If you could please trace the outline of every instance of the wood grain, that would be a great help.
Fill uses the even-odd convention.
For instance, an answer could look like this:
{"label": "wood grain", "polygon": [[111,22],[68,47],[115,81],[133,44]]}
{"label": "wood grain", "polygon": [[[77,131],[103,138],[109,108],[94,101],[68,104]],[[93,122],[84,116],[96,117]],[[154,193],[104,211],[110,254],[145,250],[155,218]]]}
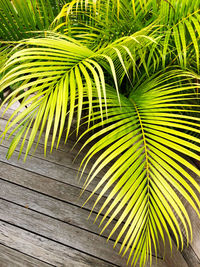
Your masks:
{"label": "wood grain", "polygon": [[[84,245],[82,242],[85,238],[82,231],[81,236],[78,228],[75,232],[75,240],[73,240],[73,246],[69,245],[73,232],[72,228],[66,232],[66,224],[63,228],[60,223],[56,223],[51,220],[51,223],[48,218],[43,218],[37,214],[31,211],[31,215],[29,217],[27,208],[22,211],[22,208],[8,202],[0,201],[1,208],[0,215],[0,220],[5,220],[6,222],[0,223],[0,238],[4,245],[17,247],[23,252],[55,265],[55,255],[57,256],[57,260],[61,261],[64,258],[68,263],[68,257],[66,253],[68,254],[68,248],[73,248],[73,251],[79,251],[80,254],[84,254],[84,256],[96,259],[98,261],[106,262],[106,264],[99,265],[95,263],[97,265],[85,265],[89,266],[105,267],[114,266],[125,267],[126,265],[125,259],[121,259],[109,246],[104,243],[98,242],[98,246],[96,243],[96,239],[91,237],[86,239]],[[186,267],[188,266],[180,254],[176,253],[175,246],[173,249],[173,258],[167,253],[167,259],[163,260],[158,258],[157,263],[154,257],[153,260],[153,267],[157,266],[160,267],[169,267],[173,266],[180,267]],[[65,248],[65,253],[60,257],[61,253],[58,253],[58,250]],[[83,266],[81,265],[67,265],[67,264],[62,266]],[[4,214],[6,209],[8,214]],[[19,229],[21,224],[23,228]],[[79,250],[76,246],[80,247]],[[29,245],[26,244],[28,241]],[[136,266],[139,267],[138,263]],[[15,223],[15,226],[12,224]]]}
{"label": "wood grain", "polygon": [[[11,183],[0,179],[0,198],[10,201],[28,209],[37,212],[41,213],[48,216],[75,226],[93,233],[99,236],[100,230],[98,227],[98,223],[102,217],[101,215],[96,224],[92,224],[95,218],[95,214],[91,214],[89,221],[87,218],[90,213],[86,210],[74,205],[73,202],[68,203],[49,197],[45,195]],[[105,237],[105,242],[115,224],[111,223],[108,228],[107,227],[102,236]],[[114,238],[118,237],[116,233],[113,237]]]}
{"label": "wood grain", "polygon": [[39,260],[25,254],[18,251],[5,246],[0,244],[0,266],[3,267],[34,267],[38,266],[43,267],[57,267],[54,265],[45,263],[45,262]]}
{"label": "wood grain", "polygon": [[[5,162],[0,162],[0,178],[4,179],[17,184],[44,194],[49,196],[75,205],[81,207],[84,202],[89,196],[90,192],[86,191],[80,199],[80,188],[57,180],[57,177],[53,178],[50,178],[46,176],[43,176],[25,169],[23,167],[18,167],[11,165],[5,160]],[[82,208],[90,211],[94,203],[94,197]],[[95,209],[96,213],[100,207],[98,204]],[[105,201],[104,197],[102,201]]]}
{"label": "wood grain", "polygon": [[62,244],[76,249],[84,252],[92,256],[120,266],[126,265],[126,259],[121,259],[116,250],[113,250],[112,247],[113,244],[110,240],[107,244],[104,238],[84,230],[57,220],[26,208],[23,208],[15,204],[8,202],[4,200],[0,200],[0,219],[14,225],[19,226],[17,227],[23,226],[23,229],[46,237],[54,241]]}
{"label": "wood grain", "polygon": [[[10,247],[15,249],[16,248],[21,252],[46,262],[54,266],[59,267],[95,267],[112,267],[117,266],[93,257],[82,252],[74,249],[55,242],[44,237],[31,233],[30,232],[15,226],[0,221],[0,236],[2,244]],[[15,265],[11,266],[13,267],[17,266],[18,260],[16,257]],[[33,267],[44,267],[41,265],[37,264]],[[24,267],[22,258],[22,263],[19,267]]]}

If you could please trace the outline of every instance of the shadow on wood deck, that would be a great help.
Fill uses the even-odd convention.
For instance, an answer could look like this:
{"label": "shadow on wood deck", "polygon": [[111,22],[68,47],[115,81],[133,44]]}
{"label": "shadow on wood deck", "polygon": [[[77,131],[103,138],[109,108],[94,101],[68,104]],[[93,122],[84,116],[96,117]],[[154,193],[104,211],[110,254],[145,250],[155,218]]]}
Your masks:
{"label": "shadow on wood deck", "polygon": [[[66,145],[61,145],[59,148],[46,158],[43,157],[43,147],[42,140],[35,154],[24,163],[23,160],[18,160],[18,154],[16,151],[10,160],[6,160],[6,155],[9,144],[6,139],[0,147],[0,267],[33,266],[45,267],[46,266],[87,267],[125,267],[127,262],[118,255],[117,250],[111,249],[114,243],[112,239],[106,244],[106,238],[109,233],[109,229],[105,232],[103,236],[99,236],[99,231],[98,226],[93,224],[94,215],[92,215],[90,220],[87,220],[93,202],[89,202],[84,208],[80,208],[84,201],[89,195],[92,186],[85,192],[84,197],[80,199],[79,196],[81,186],[78,182],[76,176],[77,176],[78,162],[73,165],[72,161],[76,151],[70,152],[72,145],[72,140]],[[200,266],[200,222],[193,211],[187,206],[191,217],[194,231],[194,241],[189,247],[184,249],[182,253],[176,250],[175,245],[173,248],[173,256],[167,249],[165,259],[158,258],[157,265],[154,257],[153,262],[153,267],[196,267]],[[0,122],[2,128],[6,125],[6,116]],[[9,110],[8,115],[14,111]]]}

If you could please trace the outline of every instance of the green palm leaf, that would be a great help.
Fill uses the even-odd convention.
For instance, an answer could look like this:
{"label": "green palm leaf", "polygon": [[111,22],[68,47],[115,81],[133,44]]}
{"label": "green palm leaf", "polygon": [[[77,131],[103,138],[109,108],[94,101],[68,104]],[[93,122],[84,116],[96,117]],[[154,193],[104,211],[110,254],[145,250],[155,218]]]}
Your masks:
{"label": "green palm leaf", "polygon": [[[4,133],[5,134],[15,125],[20,122],[27,119],[34,126],[31,131],[28,146],[27,144],[26,155],[29,152],[40,126],[41,126],[38,141],[39,142],[42,133],[46,124],[45,153],[51,127],[54,123],[52,143],[52,149],[55,142],[57,131],[59,134],[57,144],[58,146],[64,127],[64,122],[69,111],[68,128],[66,138],[68,136],[72,122],[74,111],[76,106],[75,99],[78,90],[79,94],[78,109],[78,126],[80,122],[83,99],[83,80],[87,85],[87,96],[91,101],[93,88],[96,84],[97,91],[99,95],[100,107],[102,104],[102,97],[101,93],[104,80],[103,72],[100,66],[95,61],[96,71],[93,67],[92,61],[87,60],[93,55],[93,52],[75,41],[73,41],[65,36],[59,37],[53,36],[48,38],[30,39],[22,43],[29,47],[15,53],[9,59],[2,70],[5,74],[1,82],[1,91],[15,83],[19,84],[18,88],[11,93],[5,101],[11,100],[5,111],[14,103],[19,100],[22,100],[21,106],[12,114]],[[26,106],[28,106],[26,110],[16,116],[19,111]],[[92,109],[91,102],[90,107],[90,114]],[[68,98],[70,104],[68,108]],[[37,119],[33,122],[33,117]],[[24,125],[21,130],[24,131]],[[12,153],[7,154],[10,157]],[[61,118],[61,125],[59,122]]]}
{"label": "green palm leaf", "polygon": [[[66,117],[68,120],[66,138],[67,140],[75,113],[77,110],[77,135],[80,124],[84,97],[86,96],[89,101],[89,117],[91,117],[93,106],[93,100],[94,96],[93,91],[95,87],[99,102],[101,115],[103,120],[103,109],[106,108],[106,90],[105,75],[109,75],[115,86],[119,98],[119,80],[123,80],[125,74],[128,74],[128,66],[124,59],[134,51],[136,57],[131,59],[134,65],[136,60],[140,60],[143,65],[143,55],[148,52],[154,39],[143,34],[149,31],[145,29],[142,31],[138,32],[131,36],[122,38],[114,42],[103,49],[94,52],[74,39],[64,35],[47,32],[48,36],[29,39],[19,42],[19,45],[13,50],[5,64],[2,68],[3,77],[0,82],[1,93],[8,87],[17,85],[17,87],[5,100],[3,103],[10,101],[5,111],[17,101],[22,102],[19,108],[14,112],[10,118],[3,134],[4,137],[11,128],[27,118],[30,123],[26,122],[26,127],[34,126],[31,131],[29,140],[26,151],[26,157],[32,146],[38,130],[39,132],[38,143],[45,126],[45,155],[51,127],[53,130],[51,150],[52,151],[58,133],[57,148],[64,129]],[[27,107],[23,112],[18,115],[16,114],[25,107]],[[10,157],[14,150],[10,150],[7,157]],[[21,129],[24,134],[24,125]],[[20,141],[19,135],[17,140]],[[78,99],[76,99],[78,93]]]}
{"label": "green palm leaf", "polygon": [[[183,132],[182,128],[189,127],[191,132],[199,132],[199,119],[195,115],[185,116],[190,108],[186,101],[197,98],[194,92],[194,84],[191,84],[191,77],[186,73],[177,70],[156,75],[138,86],[127,99],[120,95],[121,108],[116,100],[115,91],[107,88],[108,117],[104,117],[104,128],[90,137],[84,146],[96,139],[96,143],[89,149],[82,163],[85,168],[91,158],[97,154],[102,153],[93,165],[84,185],[84,191],[99,172],[112,162],[110,167],[103,176],[87,201],[100,189],[100,193],[95,202],[93,209],[104,194],[109,191],[107,198],[99,212],[96,220],[104,209],[105,213],[100,223],[103,227],[102,231],[118,216],[117,221],[109,237],[110,238],[119,227],[120,231],[115,243],[122,242],[120,252],[124,255],[129,251],[128,261],[135,265],[138,260],[143,267],[152,256],[153,245],[156,255],[159,244],[155,235],[159,232],[166,244],[163,232],[166,232],[171,245],[170,228],[173,233],[176,241],[177,247],[183,249],[183,237],[180,224],[185,228],[187,243],[192,239],[192,228],[188,214],[180,198],[181,194],[190,204],[199,215],[200,202],[193,188],[200,193],[200,188],[191,175],[187,173],[180,164],[200,175],[200,171],[193,166],[185,157],[189,155],[196,159],[200,159],[195,152],[199,152],[199,139]],[[99,122],[87,130],[85,134],[99,127]],[[100,115],[97,111],[93,119],[98,119]],[[188,83],[184,80],[188,75]]]}

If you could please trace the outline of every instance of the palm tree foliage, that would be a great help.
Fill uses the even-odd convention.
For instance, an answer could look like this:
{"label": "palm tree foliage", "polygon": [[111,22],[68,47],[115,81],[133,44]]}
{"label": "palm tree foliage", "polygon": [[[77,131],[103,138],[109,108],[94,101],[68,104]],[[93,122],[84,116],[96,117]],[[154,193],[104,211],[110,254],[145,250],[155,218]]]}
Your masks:
{"label": "palm tree foliage", "polygon": [[[33,36],[38,35],[38,31],[48,30],[51,24],[54,19],[59,13],[63,5],[67,1],[61,0],[28,0],[15,0],[9,1],[5,0],[1,0],[0,3],[0,47],[4,42],[4,46],[7,41],[14,41],[21,40]],[[0,48],[0,60],[2,55],[6,56],[5,51],[2,53]],[[0,61],[0,68],[3,63],[3,61]],[[12,46],[7,45],[9,49]]]}
{"label": "palm tree foliage", "polygon": [[[80,139],[89,132],[90,136],[81,149],[88,148],[81,165],[83,172],[91,158],[100,155],[92,167],[84,184],[83,191],[102,170],[106,170],[88,200],[100,189],[100,193],[94,205],[106,194],[106,199],[96,218],[104,211],[104,216],[100,223],[103,231],[116,217],[117,220],[109,238],[120,228],[115,244],[121,242],[120,253],[129,255],[128,262],[134,265],[139,261],[141,266],[152,260],[152,251],[157,255],[160,241],[166,244],[167,238],[172,248],[172,233],[178,248],[183,249],[184,239],[181,229],[184,228],[187,244],[192,240],[191,221],[180,197],[187,200],[199,216],[200,203],[199,198],[200,187],[194,178],[184,169],[188,168],[199,177],[200,172],[186,157],[200,160],[199,135],[200,122],[199,113],[199,68],[200,4],[195,0],[148,0],[81,0],[63,1],[53,0],[43,1],[23,0],[23,5],[18,1],[8,1],[0,0],[1,15],[0,36],[2,43],[0,50],[0,58],[2,59],[0,87],[1,94],[10,86],[12,91],[2,104],[8,103],[5,111],[17,101],[21,102],[20,107],[11,116],[2,135],[2,138],[13,137],[7,156],[11,157],[16,147],[20,145],[19,157],[25,148],[25,159],[32,147],[36,149],[43,132],[45,136],[44,151],[46,155],[48,141],[52,132],[51,149],[58,147],[63,133],[68,140],[74,116],[76,117],[77,135]],[[83,134],[79,134],[79,130],[82,125],[87,127]],[[28,136],[28,142],[25,147],[25,141]]]}
{"label": "palm tree foliage", "polygon": [[13,0],[11,1],[1,0],[0,5],[0,20],[1,18],[0,32],[1,40],[5,41],[18,40],[32,36],[37,31],[47,30],[54,19],[57,14],[58,16],[63,4],[67,1],[59,0],[29,0],[31,1],[23,0]]}

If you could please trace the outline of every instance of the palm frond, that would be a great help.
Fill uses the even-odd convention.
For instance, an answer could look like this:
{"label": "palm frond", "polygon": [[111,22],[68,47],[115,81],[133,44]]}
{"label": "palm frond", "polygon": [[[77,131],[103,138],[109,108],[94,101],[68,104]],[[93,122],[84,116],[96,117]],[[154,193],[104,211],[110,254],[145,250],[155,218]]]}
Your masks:
{"label": "palm frond", "polygon": [[[111,0],[97,1],[89,0],[91,1],[74,0],[76,1],[71,1],[64,6],[62,10],[54,21],[56,30],[62,28],[65,33],[76,38],[81,38],[84,36],[91,39],[91,44],[96,45],[98,48],[106,45],[116,40],[121,37],[131,35],[140,30],[146,27],[151,23],[144,19],[147,11],[143,12],[145,8],[151,9],[151,6],[146,4],[146,1],[133,1],[125,0],[115,1]],[[136,9],[138,12],[137,17],[135,13]],[[134,12],[132,11],[134,6]]]}
{"label": "palm frond", "polygon": [[[200,193],[200,187],[190,174],[185,171],[185,166],[200,176],[200,171],[186,159],[187,155],[200,161],[199,139],[185,133],[183,129],[187,129],[195,133],[200,131],[199,118],[199,105],[189,105],[188,101],[197,99],[194,89],[197,85],[193,83],[194,78],[188,73],[177,70],[173,70],[155,75],[139,85],[127,99],[120,95],[121,103],[120,107],[115,94],[115,90],[107,88],[107,99],[108,117],[104,116],[104,127],[93,134],[87,141],[84,146],[95,140],[95,144],[90,148],[82,163],[84,166],[83,171],[93,156],[101,154],[92,167],[84,185],[84,191],[98,173],[109,164],[112,163],[95,188],[87,201],[100,189],[100,193],[95,202],[93,209],[104,194],[109,193],[96,218],[105,210],[105,214],[99,225],[103,225],[102,233],[116,216],[120,216],[109,236],[109,239],[119,227],[120,231],[115,243],[122,242],[120,252],[123,256],[129,251],[128,261],[135,265],[138,259],[143,267],[151,257],[153,247],[156,254],[159,245],[155,236],[158,232],[162,236],[164,244],[166,243],[163,232],[167,233],[170,245],[172,242],[169,232],[172,231],[176,241],[177,247],[183,249],[183,237],[180,224],[184,227],[188,243],[192,238],[192,228],[188,214],[180,198],[180,194],[189,202],[199,216],[200,203],[195,190]],[[82,135],[100,127],[100,122],[92,126]],[[192,107],[195,115],[186,115]],[[100,115],[97,111],[93,119],[98,120]]]}
{"label": "palm frond", "polygon": [[[168,55],[172,54],[172,61],[178,61],[178,64],[184,69],[191,67],[191,58],[194,58],[195,64],[194,69],[199,73],[199,51],[200,23],[200,19],[199,12],[200,14],[200,9],[182,19],[178,22],[172,26],[168,26],[166,31],[167,33],[164,40],[163,45],[163,65],[165,65],[167,51],[169,52]],[[175,48],[173,52],[172,47]]]}
{"label": "palm frond", "polygon": [[[92,51],[74,39],[64,35],[47,32],[48,36],[25,40],[20,42],[1,70],[4,77],[0,80],[1,93],[10,86],[16,87],[3,103],[10,101],[5,111],[18,100],[22,101],[20,107],[14,112],[10,118],[3,134],[5,136],[8,131],[15,125],[21,123],[20,131],[25,135],[25,128],[31,129],[30,125],[34,124],[29,141],[26,151],[26,156],[30,150],[37,133],[40,127],[40,133],[38,139],[38,143],[46,124],[45,155],[50,131],[53,126],[52,150],[55,142],[57,133],[59,134],[57,145],[58,147],[63,130],[66,118],[68,118],[68,123],[66,137],[68,137],[76,108],[77,108],[77,133],[80,124],[84,97],[86,96],[89,102],[89,116],[91,116],[93,107],[93,91],[95,86],[99,101],[100,111],[103,119],[103,105],[106,104],[106,86],[105,75],[110,75],[110,82],[115,85],[119,100],[119,86],[125,75],[129,76],[129,68],[137,61],[144,65],[144,56],[151,49],[151,44],[155,42],[153,38],[144,34],[149,30],[145,28],[142,32],[138,32],[131,36],[122,38],[106,47],[96,52]],[[17,141],[13,141],[16,147],[23,135],[18,134]],[[9,149],[8,157],[12,156],[14,146],[12,142],[12,153]],[[25,107],[28,107],[19,115],[16,114]],[[10,136],[16,133],[17,127]],[[78,99],[75,98],[78,93]],[[134,50],[134,56],[132,56]]]}
{"label": "palm frond", "polygon": [[[19,100],[22,101],[21,105],[12,115],[9,120],[6,128],[4,134],[15,125],[20,122],[22,132],[26,128],[30,130],[30,125],[34,125],[31,132],[29,142],[26,150],[26,154],[28,153],[36,136],[37,131],[39,130],[38,142],[46,124],[45,152],[50,130],[53,123],[53,130],[52,149],[54,144],[57,132],[59,135],[57,145],[59,143],[64,127],[65,120],[68,113],[68,128],[66,136],[68,136],[72,122],[75,107],[78,106],[78,120],[77,124],[79,125],[82,111],[82,104],[85,92],[83,86],[87,85],[87,96],[90,101],[89,109],[91,114],[92,109],[92,91],[94,86],[96,86],[101,106],[102,100],[102,96],[101,91],[105,92],[103,88],[104,76],[102,69],[98,63],[88,59],[95,53],[73,40],[65,36],[51,36],[44,38],[29,39],[21,43],[25,48],[14,53],[5,64],[2,70],[4,74],[0,87],[2,92],[6,88],[17,83],[18,85],[17,89],[12,92],[4,102],[11,100],[5,111],[14,103]],[[79,96],[78,103],[74,102],[78,90]],[[19,115],[16,114],[26,106],[27,108]],[[11,135],[15,133],[19,128],[18,126]],[[14,141],[16,146],[18,142]],[[7,154],[10,157],[12,153]],[[34,122],[32,118],[36,118]],[[19,142],[19,134],[17,138]]]}

